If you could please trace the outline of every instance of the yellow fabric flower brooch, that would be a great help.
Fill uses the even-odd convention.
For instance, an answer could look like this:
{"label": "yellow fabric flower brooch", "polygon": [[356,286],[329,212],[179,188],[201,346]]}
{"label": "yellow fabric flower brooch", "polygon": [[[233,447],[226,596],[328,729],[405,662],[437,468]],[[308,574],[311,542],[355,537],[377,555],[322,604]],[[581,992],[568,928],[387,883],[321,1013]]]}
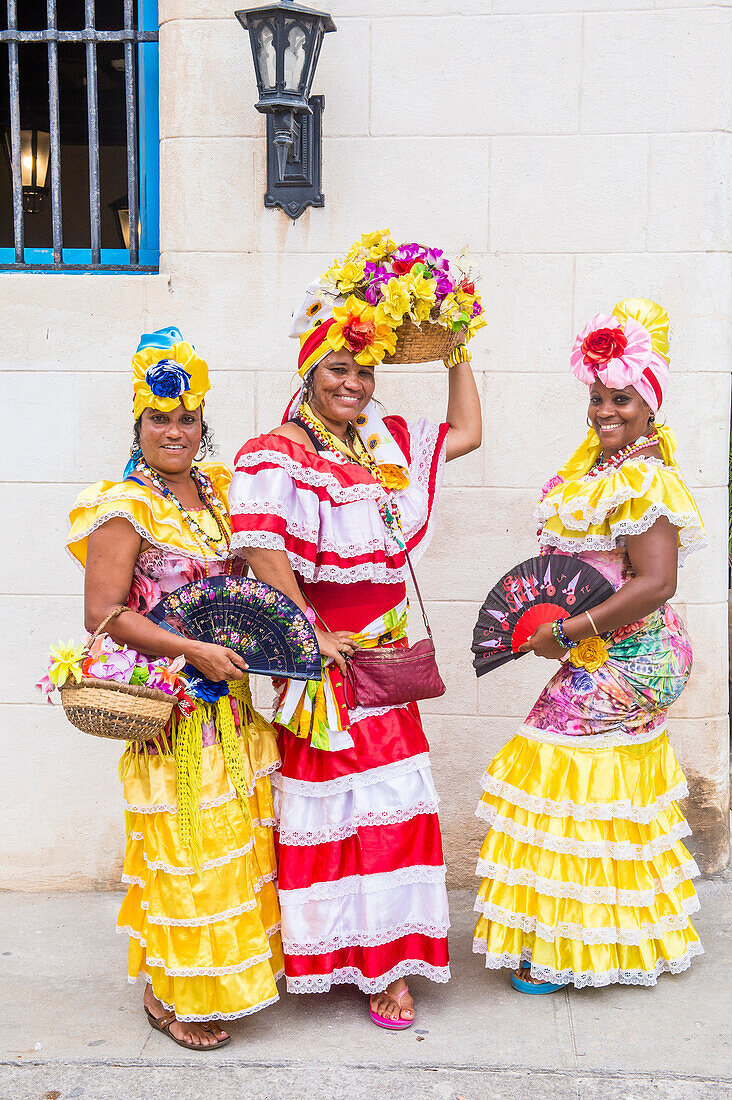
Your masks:
{"label": "yellow fabric flower brooch", "polygon": [[581,641],[569,651],[569,660],[572,665],[578,668],[582,668],[591,673],[595,672],[607,662],[609,654],[605,641],[600,636],[594,636]]}
{"label": "yellow fabric flower brooch", "polygon": [[133,360],[134,419],[138,419],[146,407],[168,413],[181,402],[189,412],[201,406],[210,387],[207,363],[195,352],[194,347],[183,340],[181,333],[176,327],[171,326],[142,336]]}

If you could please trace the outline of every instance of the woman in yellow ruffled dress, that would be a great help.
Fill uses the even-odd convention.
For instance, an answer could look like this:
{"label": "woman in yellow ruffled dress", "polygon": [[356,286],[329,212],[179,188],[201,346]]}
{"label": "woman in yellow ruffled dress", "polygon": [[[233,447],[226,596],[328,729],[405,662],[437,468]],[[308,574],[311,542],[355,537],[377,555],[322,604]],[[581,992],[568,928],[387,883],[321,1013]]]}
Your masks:
{"label": "woman in yellow ruffled dress", "polygon": [[[100,481],[82,492],[72,510],[69,549],[85,570],[85,620],[91,631],[118,605],[128,609],[107,627],[114,640],[153,656],[177,657],[182,652],[200,676],[194,689],[199,701],[190,717],[178,716],[152,745],[130,742],[120,762],[127,821],[127,843],[123,880],[129,886],[118,917],[118,930],[129,934],[129,979],[145,978],[144,1007],[151,1025],[190,1049],[210,1050],[230,1041],[220,1022],[254,1013],[277,1000],[276,981],[283,969],[273,830],[275,822],[269,775],[280,766],[273,728],[253,710],[244,661],[230,649],[181,638],[153,624],[145,615],[163,596],[194,579],[243,571],[243,560],[230,554],[231,529],[228,514],[229,470],[219,464],[194,464],[200,446],[207,448],[208,430],[202,418],[204,396],[209,388],[207,365],[174,327],[143,336],[133,360],[135,443],[122,483]],[[228,691],[220,695],[220,681],[227,681]]]}
{"label": "woman in yellow ruffled dress", "polygon": [[592,611],[541,626],[522,648],[545,658],[564,660],[519,730],[488,766],[477,814],[491,825],[478,860],[479,888],[474,946],[489,968],[511,967],[513,988],[526,993],[550,993],[564,986],[654,985],[662,972],[681,973],[703,949],[689,917],[699,906],[691,879],[699,870],[680,839],[691,832],[677,802],[689,792],[667,736],[666,713],[686,684],[693,660],[686,628],[666,602],[675,593],[678,563],[704,541],[698,509],[676,463],[674,433],[654,422],[668,379],[668,319],[661,307],[645,299],[628,299],[594,318],[577,338],[571,357],[573,373],[590,388],[588,437],[544,490],[539,507],[541,553],[572,553],[600,570],[617,591]]}

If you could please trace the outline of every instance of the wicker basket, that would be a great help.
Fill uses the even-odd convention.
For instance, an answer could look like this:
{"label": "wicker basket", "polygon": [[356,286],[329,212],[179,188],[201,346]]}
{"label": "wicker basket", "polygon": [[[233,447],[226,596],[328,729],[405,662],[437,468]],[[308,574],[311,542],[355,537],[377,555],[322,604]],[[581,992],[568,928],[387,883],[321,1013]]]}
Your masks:
{"label": "wicker basket", "polygon": [[[62,704],[68,720],[78,729],[95,736],[142,742],[158,736],[164,729],[171,716],[175,702],[174,697],[156,689],[92,678],[82,678],[81,682],[68,681],[60,690]],[[120,607],[105,618],[87,643],[86,650],[110,621],[127,608]]]}
{"label": "wicker basket", "polygon": [[445,359],[454,349],[460,341],[460,334],[431,321],[424,322],[419,326],[408,317],[397,329],[397,342],[395,350],[391,356],[386,355],[382,361],[386,364],[415,364]]}

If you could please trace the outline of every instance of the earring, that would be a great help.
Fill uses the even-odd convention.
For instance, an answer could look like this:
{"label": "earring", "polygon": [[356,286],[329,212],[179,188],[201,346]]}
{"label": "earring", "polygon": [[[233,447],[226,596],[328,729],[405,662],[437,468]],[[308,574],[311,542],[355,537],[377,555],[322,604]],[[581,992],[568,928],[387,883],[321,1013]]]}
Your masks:
{"label": "earring", "polygon": [[655,414],[651,413],[649,417],[649,423],[651,424],[655,424]]}
{"label": "earring", "polygon": [[586,423],[588,427],[593,427],[592,421],[590,420],[589,415],[586,418]]}

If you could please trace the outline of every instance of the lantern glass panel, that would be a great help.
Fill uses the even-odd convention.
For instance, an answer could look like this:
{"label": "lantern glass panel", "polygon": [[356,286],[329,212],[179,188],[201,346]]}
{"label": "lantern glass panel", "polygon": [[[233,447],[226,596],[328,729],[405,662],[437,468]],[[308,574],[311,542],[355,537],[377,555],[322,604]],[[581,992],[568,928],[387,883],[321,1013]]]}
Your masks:
{"label": "lantern glass panel", "polygon": [[270,92],[276,90],[277,78],[277,64],[275,28],[268,22],[262,22],[256,26],[255,31],[257,68],[262,90]]}
{"label": "lantern glass panel", "polygon": [[21,155],[22,185],[41,189],[45,188],[49,162],[50,150],[50,133],[37,130],[21,130]]}
{"label": "lantern glass panel", "polygon": [[286,44],[284,52],[284,81],[285,89],[289,91],[303,91],[307,81],[308,69],[308,29],[299,22],[288,21],[286,28]]}

